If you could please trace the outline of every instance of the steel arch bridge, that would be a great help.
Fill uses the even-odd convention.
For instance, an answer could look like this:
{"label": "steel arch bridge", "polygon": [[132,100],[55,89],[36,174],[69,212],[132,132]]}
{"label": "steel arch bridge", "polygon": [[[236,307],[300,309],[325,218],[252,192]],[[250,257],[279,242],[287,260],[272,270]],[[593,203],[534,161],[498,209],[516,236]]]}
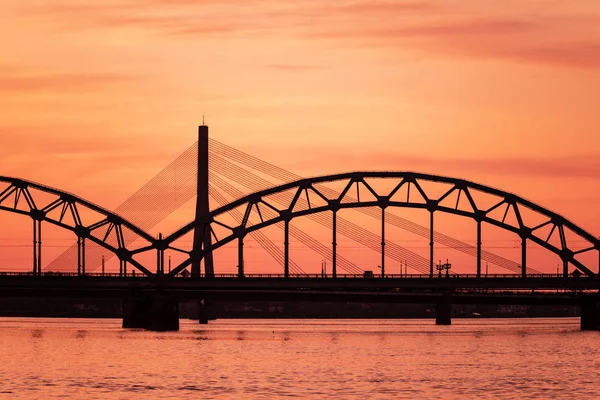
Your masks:
{"label": "steel arch bridge", "polygon": [[[589,277],[599,276],[593,269],[599,267],[576,259],[577,255],[597,251],[600,255],[600,240],[562,216],[511,193],[461,179],[411,172],[388,172],[354,172],[303,179],[253,193],[212,211],[204,217],[198,218],[165,238],[155,238],[123,217],[70,193],[22,179],[0,177],[0,182],[8,185],[0,191],[0,210],[31,217],[33,224],[34,274],[41,274],[42,222],[46,222],[74,233],[78,240],[78,271],[85,273],[85,241],[90,240],[115,254],[121,262],[121,272],[129,264],[147,276],[157,275],[132,257],[151,250],[157,252],[157,274],[164,272],[164,251],[170,249],[188,254],[186,259],[168,274],[172,277],[227,243],[238,240],[238,276],[244,277],[243,244],[245,235],[280,222],[284,222],[284,274],[289,277],[289,223],[293,218],[324,212],[332,213],[332,247],[333,275],[337,274],[336,255],[337,238],[336,217],[339,210],[352,208],[377,207],[381,209],[382,275],[385,274],[385,211],[388,207],[397,207],[428,210],[430,217],[430,276],[433,276],[434,232],[434,214],[439,212],[457,215],[475,220],[477,224],[477,275],[481,275],[481,223],[487,223],[518,235],[522,241],[522,277],[526,276],[527,254],[527,241],[531,241],[558,255],[563,262],[563,275],[568,276],[568,263]],[[215,241],[207,245],[205,241],[201,249],[188,251],[174,245],[181,236],[199,229],[202,237],[209,236]],[[149,243],[146,247],[134,248],[129,246],[124,238],[125,229]],[[244,210],[237,226],[220,221],[224,215],[235,209]],[[497,202],[489,207],[483,207],[475,197],[474,192],[480,192],[497,197]],[[369,179],[386,179],[394,183],[391,191],[376,190]],[[435,196],[424,186],[425,182],[447,184],[447,189],[443,194]],[[566,238],[569,231],[587,243],[582,249],[573,249]],[[532,225],[522,216],[525,209],[536,214],[543,222]],[[338,192],[326,187],[326,183],[343,184],[343,190]],[[287,206],[283,207],[273,200],[277,196],[288,197]],[[549,239],[555,234],[559,237],[559,246],[554,245]],[[453,207],[447,201],[454,193],[458,197]],[[516,224],[506,220],[509,212],[516,218]],[[468,207],[458,207],[462,195]],[[227,234],[217,237],[216,227]],[[406,192],[404,199],[397,196],[404,188]],[[81,216],[90,212],[94,215],[89,219]],[[356,189],[356,199],[349,195]],[[367,194],[360,199],[360,190]],[[540,235],[544,229],[550,234]]]}
{"label": "steel arch bridge", "polygon": [[85,243],[88,239],[113,253],[119,258],[121,265],[121,270],[126,269],[127,262],[146,275],[150,276],[154,274],[133,258],[136,251],[129,247],[124,238],[126,230],[136,235],[137,239],[143,239],[153,246],[156,240],[142,229],[118,215],[99,206],[70,193],[26,180],[0,176],[0,183],[9,184],[0,191],[0,210],[12,213],[28,216],[33,220],[33,256],[34,262],[33,275],[41,275],[42,245],[42,222],[46,222],[72,232],[77,236],[78,254],[78,271],[85,275]]}
{"label": "steel arch bridge", "polygon": [[[336,215],[339,210],[349,208],[380,207],[382,220],[381,233],[382,275],[385,274],[385,211],[388,206],[428,210],[430,215],[430,276],[433,277],[434,231],[434,216],[437,211],[474,219],[477,224],[477,276],[481,275],[481,223],[487,223],[518,235],[521,239],[522,257],[522,276],[526,278],[527,252],[527,240],[535,243],[559,256],[563,263],[563,276],[568,276],[568,264],[572,265],[583,274],[592,277],[599,276],[593,269],[600,266],[586,265],[575,257],[581,254],[596,251],[600,252],[600,240],[567,219],[545,208],[511,193],[461,179],[411,172],[354,172],[303,179],[250,194],[212,211],[207,215],[192,221],[156,244],[161,249],[168,248],[189,254],[188,258],[170,272],[171,277],[177,275],[193,263],[201,260],[208,254],[234,240],[238,240],[238,275],[243,278],[243,241],[247,234],[280,222],[284,222],[284,274],[289,277],[289,223],[293,218],[327,211],[331,212],[333,228],[332,245],[333,275],[336,276]],[[173,243],[184,235],[198,229],[202,230],[201,236],[210,235],[214,241],[198,250],[187,251],[176,247]],[[394,188],[388,192],[377,190],[369,183],[369,179],[396,180]],[[237,225],[227,224],[220,220],[225,214],[236,209],[242,210],[243,216]],[[448,189],[440,196],[433,196],[424,186],[425,182],[450,185]],[[484,207],[475,199],[474,192],[479,192],[496,197],[498,201],[490,207]],[[586,242],[582,249],[574,249],[567,240],[567,232],[574,234]],[[272,197],[286,193],[291,197],[288,207],[277,206]],[[528,223],[524,217],[525,210],[532,212],[544,222],[534,224]],[[340,193],[323,186],[327,183],[342,183],[344,188]],[[457,195],[456,206],[449,205],[446,200],[453,194]],[[560,243],[557,247],[549,241],[554,234],[558,235]],[[359,188],[369,194],[369,199],[361,201]],[[406,197],[402,199],[396,196],[404,188],[408,189]],[[466,198],[468,207],[459,207],[460,197]],[[222,238],[217,236],[216,227],[227,232]],[[509,212],[515,217],[516,223],[507,222]],[[349,197],[349,192],[356,188],[356,198]],[[540,235],[549,228],[549,235]]]}

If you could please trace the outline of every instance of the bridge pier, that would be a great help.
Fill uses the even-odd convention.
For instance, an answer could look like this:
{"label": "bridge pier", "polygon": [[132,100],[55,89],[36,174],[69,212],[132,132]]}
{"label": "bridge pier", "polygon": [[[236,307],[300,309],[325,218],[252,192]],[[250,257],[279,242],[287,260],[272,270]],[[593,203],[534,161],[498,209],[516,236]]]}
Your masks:
{"label": "bridge pier", "polygon": [[600,293],[593,295],[585,295],[582,300],[581,307],[581,315],[580,326],[582,331],[600,331]]}
{"label": "bridge pier", "polygon": [[208,324],[208,320],[214,320],[216,319],[214,310],[214,306],[208,301],[206,299],[202,299],[198,301],[198,320],[200,324]]}
{"label": "bridge pier", "polygon": [[123,299],[123,328],[139,328],[154,331],[175,331],[179,330],[179,313],[178,300],[164,293],[151,293]]}
{"label": "bridge pier", "polygon": [[449,292],[444,292],[439,300],[436,304],[435,315],[436,313],[436,325],[451,325],[452,306]]}

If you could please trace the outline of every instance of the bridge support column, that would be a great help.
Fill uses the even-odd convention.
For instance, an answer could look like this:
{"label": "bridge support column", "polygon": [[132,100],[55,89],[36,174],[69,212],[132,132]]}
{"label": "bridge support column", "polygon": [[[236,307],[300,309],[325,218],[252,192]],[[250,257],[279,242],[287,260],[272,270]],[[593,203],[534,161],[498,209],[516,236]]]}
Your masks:
{"label": "bridge support column", "polygon": [[581,307],[581,317],[580,326],[582,331],[600,331],[600,294],[596,294],[594,295],[585,295],[582,300]]}
{"label": "bridge support column", "polygon": [[200,299],[197,304],[198,304],[198,319],[200,324],[208,324],[208,320],[215,320],[216,318],[214,310],[214,305],[206,299]]}
{"label": "bridge support column", "polygon": [[154,331],[175,331],[179,330],[179,313],[178,300],[166,294],[157,292],[137,296],[133,296],[123,300],[123,328],[139,328]]}
{"label": "bridge support column", "polygon": [[451,297],[449,292],[443,292],[442,296],[436,305],[436,325],[451,325],[451,318],[452,310]]}

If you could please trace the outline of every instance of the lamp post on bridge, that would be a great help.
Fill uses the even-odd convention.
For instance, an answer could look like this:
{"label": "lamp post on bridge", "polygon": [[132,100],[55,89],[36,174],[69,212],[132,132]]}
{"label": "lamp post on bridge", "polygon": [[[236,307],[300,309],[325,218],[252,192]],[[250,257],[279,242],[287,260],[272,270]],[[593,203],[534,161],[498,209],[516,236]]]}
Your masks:
{"label": "lamp post on bridge", "polygon": [[442,261],[440,260],[439,264],[436,265],[436,268],[438,272],[438,277],[441,278],[442,276],[442,271],[446,270],[445,271],[445,277],[448,278],[449,278],[449,272],[451,268],[451,263],[450,265],[448,258],[446,262],[447,263],[442,264]]}

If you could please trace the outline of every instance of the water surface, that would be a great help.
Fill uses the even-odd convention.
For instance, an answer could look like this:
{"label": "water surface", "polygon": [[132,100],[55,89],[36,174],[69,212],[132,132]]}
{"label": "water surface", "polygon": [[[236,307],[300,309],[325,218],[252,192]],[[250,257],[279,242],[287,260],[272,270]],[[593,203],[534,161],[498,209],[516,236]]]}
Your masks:
{"label": "water surface", "polygon": [[0,398],[21,399],[43,398],[116,399],[152,398],[265,398],[291,397],[302,398],[488,399],[600,399],[600,332],[579,332],[579,319],[504,319],[454,320],[452,326],[435,326],[432,320],[219,320],[203,326],[189,320],[181,320],[180,332],[162,333],[120,329],[121,320],[0,318]]}

